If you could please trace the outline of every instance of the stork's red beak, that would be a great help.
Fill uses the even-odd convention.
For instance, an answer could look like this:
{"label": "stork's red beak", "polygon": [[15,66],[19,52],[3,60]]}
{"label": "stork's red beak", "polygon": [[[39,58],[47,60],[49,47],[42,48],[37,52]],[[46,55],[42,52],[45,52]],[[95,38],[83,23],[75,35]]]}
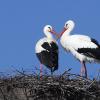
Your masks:
{"label": "stork's red beak", "polygon": [[49,31],[53,34],[58,38],[60,36],[53,30]]}
{"label": "stork's red beak", "polygon": [[63,34],[68,28],[67,29],[64,27],[62,32],[59,34],[59,39]]}
{"label": "stork's red beak", "polygon": [[53,34],[58,34],[53,30],[49,31]]}

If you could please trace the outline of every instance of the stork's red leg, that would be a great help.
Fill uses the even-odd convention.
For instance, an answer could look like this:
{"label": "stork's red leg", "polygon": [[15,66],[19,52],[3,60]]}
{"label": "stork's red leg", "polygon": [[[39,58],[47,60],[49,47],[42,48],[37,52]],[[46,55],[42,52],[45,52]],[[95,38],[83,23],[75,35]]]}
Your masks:
{"label": "stork's red leg", "polygon": [[80,63],[82,64],[81,71],[81,76],[83,76],[85,74],[86,79],[87,77],[87,71],[86,66],[84,61]]}
{"label": "stork's red leg", "polygon": [[83,66],[81,66],[81,71],[80,75],[83,76]]}
{"label": "stork's red leg", "polygon": [[40,64],[40,79],[42,76],[42,64]]}
{"label": "stork's red leg", "polygon": [[86,79],[87,77],[87,69],[84,61],[83,63],[84,71],[86,72],[84,72]]}

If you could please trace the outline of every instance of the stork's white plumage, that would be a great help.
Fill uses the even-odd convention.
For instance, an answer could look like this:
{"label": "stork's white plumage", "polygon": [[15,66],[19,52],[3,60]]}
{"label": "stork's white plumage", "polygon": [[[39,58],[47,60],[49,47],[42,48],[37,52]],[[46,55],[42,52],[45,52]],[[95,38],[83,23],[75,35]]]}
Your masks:
{"label": "stork's white plumage", "polygon": [[49,68],[50,70],[51,68],[51,74],[56,70],[58,69],[58,45],[56,43],[55,39],[54,39],[52,34],[50,33],[57,34],[53,31],[52,26],[48,25],[46,25],[43,30],[45,35],[47,36],[43,38],[38,41],[35,48],[35,52],[38,58],[41,63],[42,64],[43,64]]}
{"label": "stork's white plumage", "polygon": [[68,51],[72,53],[81,63],[82,64],[81,71],[81,75],[85,74],[85,77],[87,77],[87,70],[85,64],[85,62],[91,62],[89,63],[94,62],[100,62],[100,46],[98,42],[94,39],[89,37],[90,36],[80,35],[72,35],[70,34],[73,29],[75,25],[75,23],[71,20],[70,20],[66,22],[64,28],[64,30],[62,31],[60,35],[61,39],[60,40],[62,47],[66,49],[66,51]]}

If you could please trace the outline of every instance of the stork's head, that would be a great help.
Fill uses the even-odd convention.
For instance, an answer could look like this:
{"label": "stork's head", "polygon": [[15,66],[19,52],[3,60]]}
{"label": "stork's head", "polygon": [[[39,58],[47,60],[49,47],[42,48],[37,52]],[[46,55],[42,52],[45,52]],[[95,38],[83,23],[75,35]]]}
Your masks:
{"label": "stork's head", "polygon": [[45,32],[43,33],[49,32],[53,34],[57,34],[56,33],[53,29],[51,25],[46,25],[43,30]]}
{"label": "stork's head", "polygon": [[74,21],[70,20],[69,20],[66,22],[65,23],[63,30],[60,34],[59,37],[60,37],[66,32],[68,34],[72,31],[75,25]]}
{"label": "stork's head", "polygon": [[43,31],[48,38],[52,38],[52,34],[56,35],[56,33],[53,29],[51,25],[46,25],[43,30]]}
{"label": "stork's head", "polygon": [[70,20],[69,20],[65,23],[64,27],[67,31],[68,29],[73,30],[73,29],[75,25],[74,21]]}

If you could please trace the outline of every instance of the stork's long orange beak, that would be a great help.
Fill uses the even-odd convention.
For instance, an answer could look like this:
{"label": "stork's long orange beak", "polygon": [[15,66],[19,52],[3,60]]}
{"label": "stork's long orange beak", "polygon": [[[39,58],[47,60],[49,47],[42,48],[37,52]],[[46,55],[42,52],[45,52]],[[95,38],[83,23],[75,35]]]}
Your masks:
{"label": "stork's long orange beak", "polygon": [[52,33],[55,34],[57,38],[57,41],[59,39],[68,28],[65,28],[65,26],[60,34],[58,34],[55,32]]}
{"label": "stork's long orange beak", "polygon": [[57,34],[54,30],[51,30],[49,31],[53,34]]}
{"label": "stork's long orange beak", "polygon": [[58,40],[59,35],[53,30],[49,31],[57,37]]}
{"label": "stork's long orange beak", "polygon": [[67,29],[64,27],[62,31],[59,35],[59,39]]}
{"label": "stork's long orange beak", "polygon": [[65,26],[60,34],[58,34],[53,30],[49,31],[53,34],[56,35],[57,39],[58,40],[68,28],[65,28]]}

